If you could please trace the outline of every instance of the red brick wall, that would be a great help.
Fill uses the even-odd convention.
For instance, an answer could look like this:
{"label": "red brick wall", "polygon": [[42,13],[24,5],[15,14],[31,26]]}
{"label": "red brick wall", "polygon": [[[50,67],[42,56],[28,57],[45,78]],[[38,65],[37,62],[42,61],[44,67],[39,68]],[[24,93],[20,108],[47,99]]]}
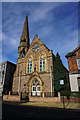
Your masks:
{"label": "red brick wall", "polygon": [[33,97],[31,96],[29,97],[29,101],[42,102],[61,102],[60,93],[59,91],[58,93],[58,97]]}
{"label": "red brick wall", "polygon": [[80,59],[80,50],[78,50],[75,54],[77,55],[75,56],[68,57],[68,60],[69,72],[76,72],[80,70],[78,70],[77,59]]}
{"label": "red brick wall", "polygon": [[3,95],[3,101],[20,101],[20,96],[16,95],[9,95],[11,96],[7,95]]}
{"label": "red brick wall", "polygon": [[29,101],[40,102],[61,102],[61,100],[57,97],[31,97],[30,96]]}

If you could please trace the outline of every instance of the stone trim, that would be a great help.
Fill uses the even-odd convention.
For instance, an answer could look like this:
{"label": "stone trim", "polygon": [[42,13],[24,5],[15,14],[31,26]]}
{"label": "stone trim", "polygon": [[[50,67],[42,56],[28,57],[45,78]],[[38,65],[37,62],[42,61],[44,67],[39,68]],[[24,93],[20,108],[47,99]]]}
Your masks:
{"label": "stone trim", "polygon": [[70,72],[69,75],[74,74],[80,74],[80,71],[76,72],[78,71],[74,72]]}

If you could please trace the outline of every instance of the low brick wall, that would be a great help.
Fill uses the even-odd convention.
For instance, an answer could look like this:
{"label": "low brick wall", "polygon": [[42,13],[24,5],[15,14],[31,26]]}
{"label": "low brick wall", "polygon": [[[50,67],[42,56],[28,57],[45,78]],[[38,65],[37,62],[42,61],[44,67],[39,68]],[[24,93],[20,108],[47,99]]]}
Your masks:
{"label": "low brick wall", "polygon": [[[76,103],[80,103],[80,97],[70,97],[68,100],[66,96],[64,96],[64,102]],[[61,102],[63,102],[63,97],[61,95]]]}
{"label": "low brick wall", "polygon": [[78,103],[80,103],[80,98],[76,98],[72,97],[69,99],[69,102]]}
{"label": "low brick wall", "polygon": [[61,102],[61,100],[57,97],[31,97],[30,96],[29,101],[40,102]]}
{"label": "low brick wall", "polygon": [[61,102],[60,95],[60,93],[58,93],[58,97],[35,97],[31,96],[29,97],[29,101],[40,102]]}
{"label": "low brick wall", "polygon": [[20,96],[16,95],[3,95],[3,101],[20,101]]}

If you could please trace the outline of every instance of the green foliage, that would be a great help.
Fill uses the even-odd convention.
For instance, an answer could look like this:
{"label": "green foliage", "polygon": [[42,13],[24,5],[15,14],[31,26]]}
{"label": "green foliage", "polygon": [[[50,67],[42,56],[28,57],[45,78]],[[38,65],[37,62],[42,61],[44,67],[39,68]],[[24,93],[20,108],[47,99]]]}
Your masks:
{"label": "green foliage", "polygon": [[70,97],[71,95],[71,91],[61,91],[60,94],[61,96],[65,96]]}
{"label": "green foliage", "polygon": [[80,97],[80,91],[76,92],[78,91],[70,92],[72,91],[61,91],[60,94],[62,96],[71,97],[69,96],[76,97]]}
{"label": "green foliage", "polygon": [[[56,92],[66,89],[68,87],[67,82],[66,76],[66,72],[65,67],[64,67],[59,55],[59,53],[57,53],[55,59],[53,71],[54,79],[54,87],[55,91],[58,91]],[[60,85],[60,80],[64,80],[64,85]]]}

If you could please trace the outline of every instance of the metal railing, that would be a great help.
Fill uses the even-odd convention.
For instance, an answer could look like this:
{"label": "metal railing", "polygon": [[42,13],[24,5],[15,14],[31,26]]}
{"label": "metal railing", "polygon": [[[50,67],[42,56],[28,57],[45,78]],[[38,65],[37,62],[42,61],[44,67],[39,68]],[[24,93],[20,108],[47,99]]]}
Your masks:
{"label": "metal railing", "polygon": [[58,97],[58,92],[40,92],[40,94],[37,92],[33,93],[35,92],[31,92],[31,96],[36,97]]}
{"label": "metal railing", "polygon": [[17,92],[10,92],[10,95],[19,95],[19,93]]}

